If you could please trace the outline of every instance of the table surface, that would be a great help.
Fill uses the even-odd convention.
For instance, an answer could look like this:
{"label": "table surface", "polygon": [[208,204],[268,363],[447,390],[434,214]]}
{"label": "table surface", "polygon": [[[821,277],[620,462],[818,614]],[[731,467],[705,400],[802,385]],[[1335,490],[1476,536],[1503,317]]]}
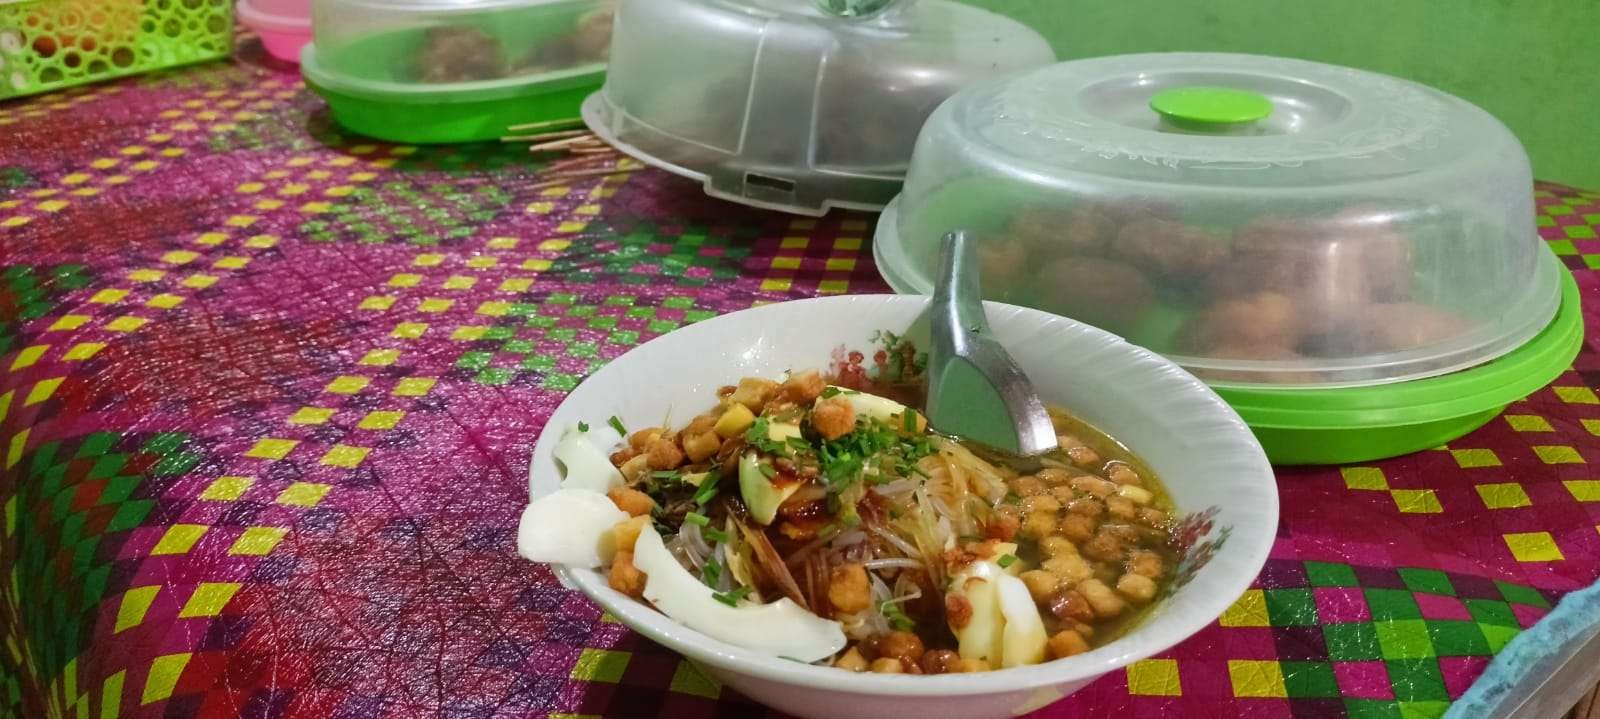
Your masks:
{"label": "table surface", "polygon": [[[871,215],[838,213],[812,221],[708,200],[694,184],[649,171],[554,184],[521,148],[496,145],[416,148],[344,136],[291,69],[267,63],[252,43],[234,61],[0,106],[0,499],[4,522],[0,545],[0,716],[745,716],[759,711],[672,653],[633,634],[512,551],[532,443],[555,404],[590,371],[642,341],[691,322],[763,302],[834,293],[887,291],[871,262]],[[1366,466],[1281,470],[1284,516],[1272,557],[1252,589],[1211,628],[1041,711],[1040,716],[1432,716],[1444,712],[1504,646],[1566,594],[1600,578],[1600,485],[1588,464],[1600,462],[1600,354],[1589,340],[1571,372],[1450,446]],[[1591,336],[1600,325],[1600,194],[1540,184],[1540,230],[1580,282]]]}

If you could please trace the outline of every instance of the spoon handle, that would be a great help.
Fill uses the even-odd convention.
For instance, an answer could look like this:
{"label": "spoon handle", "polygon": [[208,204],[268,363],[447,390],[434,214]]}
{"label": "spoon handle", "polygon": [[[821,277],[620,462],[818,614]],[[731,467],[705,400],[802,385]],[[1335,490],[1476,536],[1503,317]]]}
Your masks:
{"label": "spoon handle", "polygon": [[1058,447],[1053,423],[1030,381],[1000,343],[993,338],[983,306],[974,245],[965,231],[947,233],[941,243],[941,271],[931,307],[931,329],[929,419],[937,428],[1024,456],[1035,455]]}

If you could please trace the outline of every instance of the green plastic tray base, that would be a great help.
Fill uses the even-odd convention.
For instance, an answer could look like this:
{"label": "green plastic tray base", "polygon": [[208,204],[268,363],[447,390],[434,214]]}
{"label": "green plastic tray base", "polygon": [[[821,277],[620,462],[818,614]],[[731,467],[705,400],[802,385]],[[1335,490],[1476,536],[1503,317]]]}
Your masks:
{"label": "green plastic tray base", "polygon": [[[1342,464],[1374,460],[1437,447],[1479,428],[1497,416],[1506,406],[1547,385],[1568,368],[1582,345],[1584,332],[1578,288],[1570,273],[1563,268],[1562,299],[1557,315],[1546,329],[1522,347],[1485,365],[1441,376],[1388,385],[1333,389],[1289,389],[1216,387],[1218,394],[1232,405],[1261,441],[1271,461],[1279,465]],[[1560,262],[1551,253],[1546,261]]]}
{"label": "green plastic tray base", "polygon": [[581,124],[579,109],[584,99],[603,85],[603,73],[594,73],[592,80],[570,88],[526,97],[508,97],[462,102],[442,102],[438,104],[412,104],[364,98],[341,93],[307,82],[311,88],[326,99],[335,121],[347,130],[385,141],[415,144],[440,144],[493,140],[507,135],[509,126],[528,123],[553,123],[570,120],[574,126]]}
{"label": "green plastic tray base", "polygon": [[[580,125],[582,101],[603,85],[605,72],[602,64],[585,65],[551,73],[448,84],[418,83],[406,73],[421,51],[426,33],[420,27],[375,34],[332,52],[320,52],[314,43],[302,49],[301,69],[308,86],[326,99],[335,121],[347,130],[382,140],[413,144],[438,144],[494,140],[507,135],[510,126],[537,123],[553,128],[565,121]],[[568,31],[579,18],[581,7],[561,17],[549,16],[541,6],[533,6],[525,16],[513,11],[480,14],[462,25],[478,29],[518,56]]]}
{"label": "green plastic tray base", "polygon": [[1482,427],[1504,411],[1502,406],[1472,415],[1421,424],[1389,427],[1336,429],[1308,429],[1282,428],[1252,425],[1252,430],[1263,446],[1271,462],[1278,465],[1348,464],[1398,456],[1438,447]]}

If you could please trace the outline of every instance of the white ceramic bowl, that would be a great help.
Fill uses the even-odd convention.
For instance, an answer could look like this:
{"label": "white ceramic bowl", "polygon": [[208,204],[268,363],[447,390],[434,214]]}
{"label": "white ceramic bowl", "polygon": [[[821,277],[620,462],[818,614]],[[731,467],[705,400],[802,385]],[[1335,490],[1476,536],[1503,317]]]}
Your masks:
{"label": "white ceramic bowl", "polygon": [[[1130,633],[1088,653],[1044,664],[985,673],[930,676],[859,674],[759,655],[704,636],[609,588],[603,574],[590,570],[557,569],[562,582],[581,591],[634,630],[694,660],[727,685],[763,703],[801,717],[881,719],[943,717],[1008,717],[1045,706],[1107,673],[1171,647],[1209,624],[1246,590],[1268,556],[1278,522],[1278,499],[1273,474],[1261,447],[1240,418],[1204,384],[1168,360],[1087,325],[1032,309],[987,303],[992,328],[1049,403],[1063,407],[1127,444],[1161,477],[1195,540],[1180,564],[1176,588]],[[843,296],[767,305],[693,324],[633,349],[586,380],[557,408],[535,448],[529,473],[532,497],[555,491],[560,476],[551,453],[563,429],[587,422],[597,443],[619,439],[605,420],[615,415],[627,426],[652,426],[669,417],[681,422],[715,402],[715,390],[744,376],[777,376],[787,369],[826,368],[840,348],[863,350],[870,357],[875,331],[904,331],[926,308],[929,298],[913,296]]]}

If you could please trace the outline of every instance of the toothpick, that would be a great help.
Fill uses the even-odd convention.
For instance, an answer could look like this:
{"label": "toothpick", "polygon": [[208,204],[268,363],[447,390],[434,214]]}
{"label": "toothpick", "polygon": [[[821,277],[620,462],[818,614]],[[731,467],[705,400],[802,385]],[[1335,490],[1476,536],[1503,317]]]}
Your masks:
{"label": "toothpick", "polygon": [[507,128],[507,131],[512,133],[558,127],[563,127],[578,124],[582,122],[581,118],[567,118],[541,122],[513,125]]}
{"label": "toothpick", "polygon": [[561,138],[577,139],[589,135],[588,130],[569,130],[526,135],[513,135],[500,138],[502,142],[536,142]]}
{"label": "toothpick", "polygon": [[560,176],[530,186],[525,189],[532,190],[543,189],[549,187],[568,184],[572,180],[588,177],[618,175],[632,173],[635,169],[611,168],[603,168],[594,170],[576,171],[569,173],[565,173]]}
{"label": "toothpick", "polygon": [[573,167],[580,167],[593,164],[608,159],[595,155],[582,155],[565,159],[552,163],[543,169],[547,172],[551,172]]}
{"label": "toothpick", "polygon": [[572,147],[573,146],[589,144],[596,144],[592,136],[586,133],[582,135],[569,136],[564,139],[559,139],[532,145],[529,149],[530,152],[548,151]]}

